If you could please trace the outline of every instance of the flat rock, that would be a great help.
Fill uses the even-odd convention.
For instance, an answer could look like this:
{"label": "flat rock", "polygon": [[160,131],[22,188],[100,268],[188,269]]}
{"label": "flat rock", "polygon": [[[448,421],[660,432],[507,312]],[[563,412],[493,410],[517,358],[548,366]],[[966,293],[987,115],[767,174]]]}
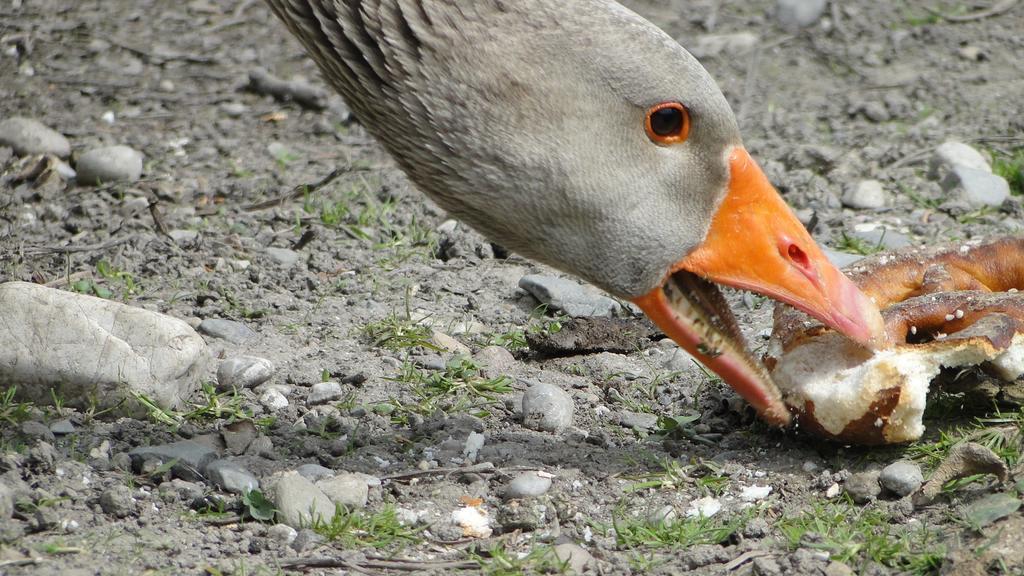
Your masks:
{"label": "flat rock", "polygon": [[133,469],[137,472],[141,472],[146,462],[159,466],[173,463],[171,470],[176,477],[186,480],[193,481],[200,480],[204,477],[207,465],[217,459],[217,452],[208,446],[192,440],[185,440],[172,443],[149,446],[136,447],[128,453],[131,459]]}
{"label": "flat rock", "polygon": [[295,471],[312,482],[315,482],[321,479],[333,477],[336,473],[334,471],[318,464],[309,463],[301,465]]}
{"label": "flat rock", "polygon": [[82,184],[96,185],[115,182],[134,182],[140,179],[143,171],[143,154],[130,147],[121,145],[115,145],[92,149],[84,153],[79,157],[75,167],[77,172],[77,181]]}
{"label": "flat rock", "polygon": [[884,207],[887,203],[887,195],[882,183],[877,180],[862,180],[847,189],[843,195],[841,200],[844,206],[855,209],[862,210],[876,210]]}
{"label": "flat rock", "polygon": [[319,480],[316,485],[333,503],[345,506],[348,510],[365,508],[368,497],[368,485],[364,477],[355,474],[341,473],[332,477]]}
{"label": "flat rock", "polygon": [[296,528],[311,526],[317,520],[330,521],[335,513],[335,506],[322,490],[306,478],[294,470],[276,475],[268,482],[267,491],[269,499],[273,502],[277,511],[276,517],[278,521]]}
{"label": "flat rock", "polygon": [[147,412],[135,399],[141,393],[164,409],[179,409],[207,376],[211,358],[205,342],[185,321],[116,302],[22,282],[0,283],[0,310],[4,310],[3,322],[0,326],[0,384],[17,382],[19,396],[41,404],[51,404],[54,395],[64,399],[66,405],[80,409],[117,409],[123,414],[141,416]]}
{"label": "flat rock", "polygon": [[227,492],[237,494],[245,494],[253,490],[258,490],[260,485],[258,480],[251,472],[239,465],[229,460],[220,459],[212,462],[205,468],[208,479],[221,489]]}
{"label": "flat rock", "polygon": [[197,328],[199,332],[215,338],[226,340],[234,344],[243,344],[247,341],[256,336],[256,332],[243,323],[226,319],[209,318],[203,320]]}
{"label": "flat rock", "polygon": [[250,356],[244,356],[236,358],[229,358],[220,363],[217,374],[218,390],[223,391],[237,389],[252,388],[269,380],[275,372],[274,364],[269,360],[263,358]]}
{"label": "flat rock", "polygon": [[1002,205],[1004,201],[1010,197],[1010,190],[1009,183],[1001,176],[986,171],[964,166],[955,166],[942,183],[943,188],[950,191],[973,208],[998,207]]}
{"label": "flat rock", "polygon": [[531,294],[539,301],[553,311],[562,311],[571,317],[611,317],[617,314],[621,309],[620,304],[611,298],[602,295],[572,280],[550,276],[536,274],[523,276],[519,282],[519,287]]}
{"label": "flat rock", "polygon": [[559,387],[544,383],[534,383],[524,393],[522,401],[522,415],[524,424],[529,428],[536,430],[557,433],[563,431],[571,425],[573,420],[574,404],[572,397]]}
{"label": "flat rock", "polygon": [[807,27],[817,22],[821,17],[826,7],[826,0],[779,0],[776,2],[775,17],[782,28],[793,33],[801,28]]}
{"label": "flat rock", "polygon": [[886,466],[880,473],[878,480],[882,487],[899,497],[904,497],[918,490],[924,481],[921,469],[917,464],[910,461],[902,460]]}
{"label": "flat rock", "polygon": [[322,404],[341,399],[345,393],[340,384],[336,382],[321,382],[313,385],[307,399],[308,404],[313,405]]}
{"label": "flat rock", "polygon": [[51,154],[60,158],[67,158],[70,154],[70,144],[66,137],[56,131],[33,119],[21,117],[11,117],[0,122],[0,146],[10,147],[19,156],[35,154]]}
{"label": "flat rock", "polygon": [[55,435],[68,435],[76,432],[76,428],[70,420],[66,419],[62,419],[51,423],[49,427],[51,432]]}
{"label": "flat rock", "polygon": [[930,161],[931,174],[933,178],[939,178],[958,166],[964,167],[991,173],[992,169],[988,160],[979,151],[964,143],[957,141],[947,141],[936,148],[933,156]]}
{"label": "flat rock", "polygon": [[657,425],[658,420],[658,416],[653,414],[625,411],[620,415],[619,422],[623,427],[629,428],[637,431],[644,432],[654,429]]}
{"label": "flat rock", "polygon": [[524,472],[516,476],[507,486],[504,493],[505,497],[509,499],[516,499],[536,497],[541,496],[548,492],[552,485],[552,479],[547,475],[543,475],[536,472]]}

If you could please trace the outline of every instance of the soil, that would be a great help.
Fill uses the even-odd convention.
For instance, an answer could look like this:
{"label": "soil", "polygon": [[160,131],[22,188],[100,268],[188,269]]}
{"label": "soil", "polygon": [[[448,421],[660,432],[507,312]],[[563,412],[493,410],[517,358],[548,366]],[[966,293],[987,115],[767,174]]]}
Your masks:
{"label": "soil", "polygon": [[[367,508],[421,511],[435,523],[416,543],[377,550],[328,542],[298,551],[274,541],[257,521],[222,522],[185,501],[161,498],[153,481],[91,460],[89,452],[107,441],[111,453],[218,432],[229,418],[196,418],[180,425],[47,408],[33,412],[44,424],[70,417],[78,430],[57,440],[49,457],[13,423],[2,421],[1,473],[15,471],[31,489],[32,505],[19,508],[0,545],[0,574],[278,573],[287,559],[332,556],[365,563],[367,553],[428,563],[398,567],[434,570],[427,560],[483,561],[473,571],[503,573],[490,548],[504,546],[515,563],[533,567],[515,554],[562,540],[579,543],[593,555],[598,573],[819,574],[843,561],[860,574],[1024,572],[1024,516],[1019,512],[980,532],[961,522],[963,508],[1002,486],[983,479],[919,509],[891,497],[842,509],[883,514],[880,528],[895,542],[926,530],[939,551],[932,566],[827,551],[828,533],[788,540],[784,521],[826,504],[828,488],[852,474],[915,455],[907,446],[865,449],[822,442],[802,433],[774,430],[756,421],[729,389],[683,359],[640,318],[624,319],[637,336],[633,348],[614,340],[550,355],[529,349],[516,336],[538,338],[563,323],[516,286],[523,274],[556,272],[506,252],[448,217],[415,189],[333,94],[319,110],[247,91],[249,73],[257,69],[322,86],[315,67],[262,3],[248,1],[4,0],[0,15],[0,117],[30,116],[68,136],[75,156],[98,145],[125,144],[145,153],[144,177],[137,183],[94,186],[13,181],[23,162],[0,147],[0,281],[25,280],[67,288],[86,279],[128,303],[188,320],[223,317],[246,323],[258,336],[240,345],[210,339],[216,357],[259,356],[275,362],[273,382],[288,388],[290,405],[270,415],[250,389],[238,393],[273,445],[270,456],[242,456],[239,461],[260,478],[307,463],[380,477]],[[859,224],[873,223],[919,244],[1022,231],[1020,197],[990,209],[966,212],[953,205],[927,169],[933,148],[951,138],[1006,158],[1024,145],[1024,6],[987,18],[955,23],[933,16],[930,2],[888,3],[863,1],[834,3],[820,22],[801,32],[784,32],[771,16],[773,2],[627,1],[686,46],[705,33],[753,32],[758,45],[702,58],[736,110],[747,147],[822,244],[839,248]],[[500,371],[512,388],[482,410],[450,402],[403,418],[395,406],[416,404],[413,387],[401,377],[415,363],[422,372],[454,355],[422,346],[393,349],[387,326],[431,326],[476,351],[495,342],[516,354]],[[540,526],[495,534],[477,550],[443,522],[463,497],[479,498],[499,521],[515,506],[500,496],[507,481],[523,469],[543,469],[555,476]],[[722,502],[722,518],[747,517],[746,527],[710,544],[688,546],[617,540],[614,526],[671,506],[680,517],[701,496]],[[558,434],[528,430],[518,419],[521,391],[537,380],[569,390],[576,405],[574,426]],[[327,378],[343,383],[346,395],[335,424],[319,431],[295,424],[308,421],[307,388]],[[487,438],[476,460],[495,464],[493,472],[425,475],[413,482],[387,476],[423,468],[458,466],[468,434],[477,431]],[[730,298],[754,350],[764,346],[770,323],[770,302],[733,293]],[[892,201],[881,210],[856,211],[840,205],[843,192],[863,179],[881,179]],[[674,436],[621,425],[646,412],[665,417],[700,416]],[[130,487],[138,508],[122,519],[103,512],[98,497],[116,484]],[[636,489],[645,476],[663,472],[666,461],[685,467],[690,474],[665,486]],[[929,420],[929,442],[986,411]],[[273,202],[291,189],[354,166],[323,187]],[[772,486],[771,493],[747,508],[739,496],[744,487]],[[295,264],[267,252],[270,247],[295,249]],[[708,475],[724,478],[715,490],[699,480]],[[339,573],[339,569],[311,568],[308,573]],[[229,512],[238,499],[224,496]]]}

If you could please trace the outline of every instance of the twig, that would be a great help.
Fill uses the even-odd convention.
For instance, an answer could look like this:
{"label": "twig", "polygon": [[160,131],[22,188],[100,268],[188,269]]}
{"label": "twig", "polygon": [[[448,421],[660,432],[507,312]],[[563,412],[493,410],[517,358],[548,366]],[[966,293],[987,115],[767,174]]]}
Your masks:
{"label": "twig", "polygon": [[323,88],[299,81],[288,81],[275,77],[265,70],[256,68],[249,73],[249,84],[245,87],[249,90],[258,94],[269,95],[280,101],[293,101],[303,107],[317,111],[324,110],[327,105],[327,93]]}
{"label": "twig", "polygon": [[393,474],[380,477],[381,480],[405,480],[409,479],[435,475],[449,475],[459,473],[492,473],[497,471],[493,463],[489,462],[484,462],[479,464],[463,467],[458,467],[436,468],[425,470],[417,470]]}
{"label": "twig", "polygon": [[480,566],[477,562],[462,560],[445,561],[419,560],[400,560],[369,557],[363,561],[359,561],[342,558],[321,557],[319,558],[303,558],[281,561],[278,566],[285,569],[336,568],[344,568],[365,573],[372,569],[383,570],[391,570],[411,572],[419,572],[431,570],[478,570]]}
{"label": "twig", "polygon": [[47,560],[39,557],[35,557],[33,558],[29,558],[13,560],[0,561],[0,568],[43,564]]}
{"label": "twig", "polygon": [[71,246],[55,246],[49,247],[43,246],[29,247],[24,251],[28,255],[65,254],[100,251],[115,247],[129,242],[135,239],[135,235],[125,237],[116,239],[103,243],[87,245]]}
{"label": "twig", "polygon": [[368,168],[357,166],[347,166],[342,168],[337,168],[317,182],[312,184],[301,184],[294,187],[288,192],[275,198],[246,206],[243,209],[247,211],[258,211],[282,205],[290,200],[303,197],[304,195],[311,194],[329,184],[341,176],[350,172],[368,170]]}
{"label": "twig", "polygon": [[927,11],[940,18],[949,22],[958,23],[974,21],[998,15],[1008,11],[1016,5],[1019,0],[1000,0],[987,9],[968,14],[958,15],[947,15],[935,9],[928,7],[925,8]]}
{"label": "twig", "polygon": [[199,64],[212,64],[217,63],[215,59],[210,57],[199,55],[175,52],[170,52],[163,54],[158,54],[151,52],[122,40],[115,38],[109,38],[108,41],[113,45],[138,55],[154,63],[161,63],[171,61],[182,61]]}
{"label": "twig", "polygon": [[727,571],[732,571],[738,568],[747,562],[754,559],[772,555],[772,553],[766,550],[750,550],[727,563],[723,568]]}

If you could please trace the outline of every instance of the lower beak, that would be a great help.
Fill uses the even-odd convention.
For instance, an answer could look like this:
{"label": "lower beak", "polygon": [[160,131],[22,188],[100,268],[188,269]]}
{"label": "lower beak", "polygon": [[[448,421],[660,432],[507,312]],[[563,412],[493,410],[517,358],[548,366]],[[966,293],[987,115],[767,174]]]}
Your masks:
{"label": "lower beak", "polygon": [[[727,193],[715,214],[705,240],[673,267],[672,272],[684,271],[716,283],[752,291],[792,305],[865,346],[872,348],[884,346],[886,342],[883,322],[876,305],[830,263],[745,149],[737,146],[730,156],[730,179]],[[671,291],[667,289],[672,281],[634,301],[669,336],[712,369],[751,403],[767,421],[778,424],[788,423],[788,413],[775,386],[759,364],[749,358],[737,358],[730,354],[706,355],[708,331],[703,323],[673,306]]]}

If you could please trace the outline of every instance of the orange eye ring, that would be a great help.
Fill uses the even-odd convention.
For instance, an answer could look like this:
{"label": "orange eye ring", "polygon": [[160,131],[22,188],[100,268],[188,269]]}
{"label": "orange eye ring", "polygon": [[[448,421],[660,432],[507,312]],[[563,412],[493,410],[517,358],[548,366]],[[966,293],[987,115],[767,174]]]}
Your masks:
{"label": "orange eye ring", "polygon": [[683,104],[676,102],[665,102],[651,107],[647,112],[645,119],[645,128],[648,138],[657,145],[666,145],[680,144],[688,138],[691,125],[691,119],[689,111]]}

